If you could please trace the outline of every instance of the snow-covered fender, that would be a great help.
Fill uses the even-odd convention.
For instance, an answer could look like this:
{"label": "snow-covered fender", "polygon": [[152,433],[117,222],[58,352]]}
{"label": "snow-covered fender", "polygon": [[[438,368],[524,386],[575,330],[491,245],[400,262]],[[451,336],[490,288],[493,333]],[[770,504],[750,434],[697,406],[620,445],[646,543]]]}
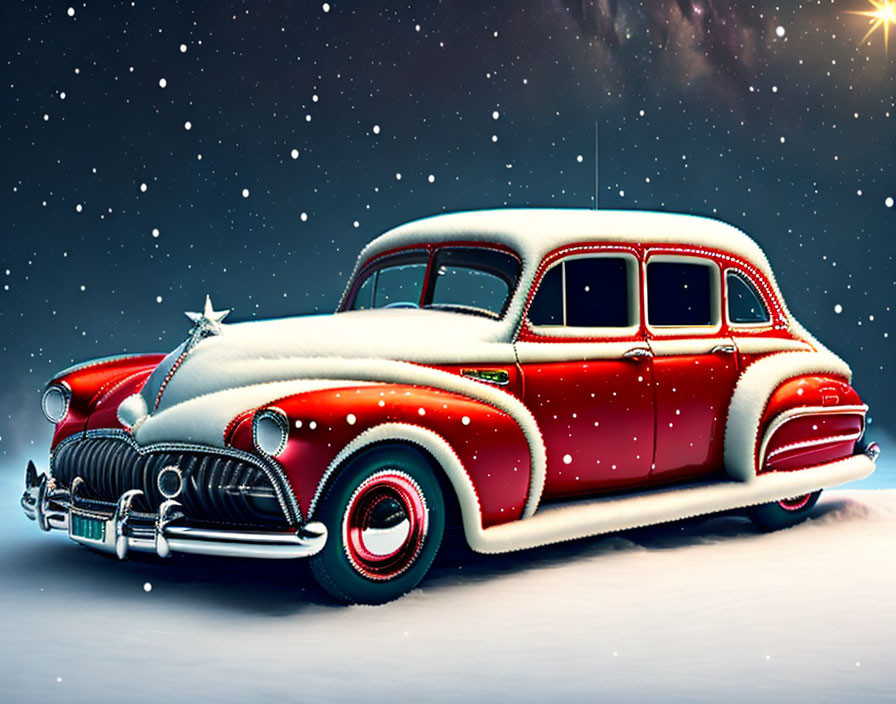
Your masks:
{"label": "snow-covered fender", "polygon": [[48,382],[47,386],[59,385],[70,393],[68,410],[64,417],[56,426],[52,447],[56,446],[63,439],[86,428],[99,427],[120,427],[116,413],[119,402],[139,387],[163,358],[165,354],[138,354],[102,358],[88,361],[70,367],[58,373]]}
{"label": "snow-covered fender", "polygon": [[784,352],[761,358],[746,368],[736,384],[728,412],[725,435],[725,470],[732,479],[749,482],[759,471],[794,469],[837,459],[852,454],[855,443],[862,433],[866,408],[850,385],[851,371],[847,364],[830,352]]}
{"label": "snow-covered fender", "polygon": [[[307,521],[311,518],[328,485],[348,461],[374,446],[390,443],[410,444],[427,453],[436,471],[443,472],[457,496],[467,536],[473,546],[477,535],[490,526],[523,518],[540,497],[541,485],[533,479],[530,445],[516,418],[484,401],[449,391],[403,384],[365,384],[305,392],[277,400],[235,420],[227,435],[229,445],[257,452],[252,434],[252,418],[267,409],[276,409],[288,418],[288,434],[275,459],[283,468]],[[539,495],[532,501],[533,490]]]}

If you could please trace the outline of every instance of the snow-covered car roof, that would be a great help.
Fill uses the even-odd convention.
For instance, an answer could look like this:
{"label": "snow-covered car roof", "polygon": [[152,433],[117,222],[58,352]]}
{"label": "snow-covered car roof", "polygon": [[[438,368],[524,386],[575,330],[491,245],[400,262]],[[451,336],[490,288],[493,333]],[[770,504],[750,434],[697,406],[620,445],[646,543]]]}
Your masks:
{"label": "snow-covered car roof", "polygon": [[348,285],[357,277],[360,267],[376,255],[407,246],[455,241],[463,241],[501,244],[518,253],[524,263],[519,285],[503,319],[506,326],[505,335],[511,335],[521,315],[526,295],[534,280],[537,268],[547,254],[561,248],[585,242],[610,242],[688,245],[708,248],[742,258],[765,276],[790,325],[795,323],[788,311],[768,261],[761,248],[747,235],[732,225],[707,217],[675,213],[631,210],[599,210],[564,208],[505,208],[440,214],[412,221],[393,228],[372,241],[361,252]]}
{"label": "snow-covered car roof", "polygon": [[499,243],[509,247],[522,257],[525,271],[531,275],[547,253],[562,247],[586,241],[638,242],[686,244],[708,247],[742,257],[754,265],[769,279],[773,278],[767,259],[759,246],[739,229],[718,220],[700,216],[665,212],[555,208],[507,208],[442,214],[415,220],[391,229],[368,244],[360,254],[359,265],[377,254],[397,248],[420,243],[435,243],[454,240]]}

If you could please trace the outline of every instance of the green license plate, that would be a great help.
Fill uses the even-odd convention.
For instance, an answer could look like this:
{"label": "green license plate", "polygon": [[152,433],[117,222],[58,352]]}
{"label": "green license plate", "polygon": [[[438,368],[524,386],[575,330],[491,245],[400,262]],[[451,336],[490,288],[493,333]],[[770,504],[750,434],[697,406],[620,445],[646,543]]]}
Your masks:
{"label": "green license plate", "polygon": [[103,542],[105,538],[105,522],[98,519],[71,514],[71,532],[72,536],[94,541]]}

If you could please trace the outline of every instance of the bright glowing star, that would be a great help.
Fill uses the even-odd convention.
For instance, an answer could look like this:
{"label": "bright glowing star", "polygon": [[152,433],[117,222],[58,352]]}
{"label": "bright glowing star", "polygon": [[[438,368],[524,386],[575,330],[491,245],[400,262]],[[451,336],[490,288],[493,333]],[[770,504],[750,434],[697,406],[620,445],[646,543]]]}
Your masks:
{"label": "bright glowing star", "polygon": [[873,32],[879,28],[882,28],[884,37],[885,53],[888,54],[888,42],[889,30],[891,25],[896,25],[896,0],[868,0],[874,9],[865,11],[860,11],[850,12],[849,14],[861,15],[869,18],[870,28],[860,43],[864,43]]}
{"label": "bright glowing star", "polygon": [[885,200],[885,204],[887,208],[892,208],[894,205],[894,198],[892,197],[887,197]]}
{"label": "bright glowing star", "polygon": [[786,32],[785,28],[782,26],[778,26],[775,31],[776,32],[776,36],[780,38],[785,36]]}

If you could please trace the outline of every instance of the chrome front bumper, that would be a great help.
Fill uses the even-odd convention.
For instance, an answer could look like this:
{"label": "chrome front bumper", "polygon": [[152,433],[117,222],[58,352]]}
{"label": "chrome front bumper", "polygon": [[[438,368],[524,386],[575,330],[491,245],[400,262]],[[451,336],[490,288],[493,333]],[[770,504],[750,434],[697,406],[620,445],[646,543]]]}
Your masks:
{"label": "chrome front bumper", "polygon": [[21,501],[25,516],[37,522],[42,531],[65,530],[72,540],[96,549],[116,554],[122,560],[131,551],[154,553],[161,557],[167,557],[176,552],[209,555],[260,558],[289,559],[312,556],[324,548],[328,531],[322,523],[311,522],[296,530],[280,532],[252,532],[203,528],[182,525],[185,519],[177,500],[164,501],[155,515],[132,511],[131,502],[143,492],[135,490],[125,492],[114,507],[97,506],[97,502],[78,501],[77,492],[56,487],[53,479],[44,474],[38,474],[33,462],[29,462],[25,478],[25,489]]}

